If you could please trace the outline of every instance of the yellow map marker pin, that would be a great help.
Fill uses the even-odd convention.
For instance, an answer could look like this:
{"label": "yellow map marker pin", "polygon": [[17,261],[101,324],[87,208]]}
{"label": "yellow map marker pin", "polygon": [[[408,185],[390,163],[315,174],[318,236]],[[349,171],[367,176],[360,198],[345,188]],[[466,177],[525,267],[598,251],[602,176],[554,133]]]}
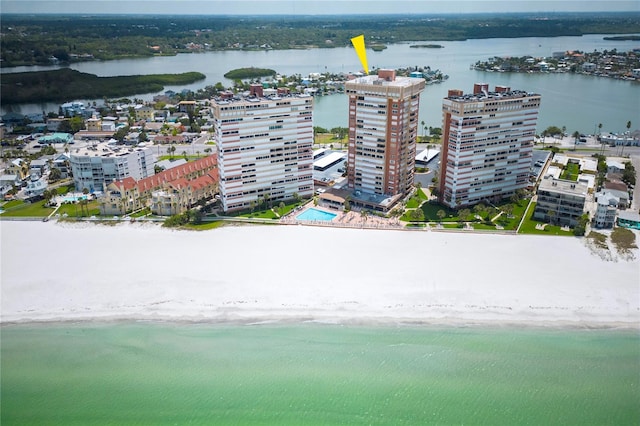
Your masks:
{"label": "yellow map marker pin", "polygon": [[364,35],[360,35],[350,39],[354,47],[363,67],[365,74],[369,75],[369,71],[366,53],[365,42]]}

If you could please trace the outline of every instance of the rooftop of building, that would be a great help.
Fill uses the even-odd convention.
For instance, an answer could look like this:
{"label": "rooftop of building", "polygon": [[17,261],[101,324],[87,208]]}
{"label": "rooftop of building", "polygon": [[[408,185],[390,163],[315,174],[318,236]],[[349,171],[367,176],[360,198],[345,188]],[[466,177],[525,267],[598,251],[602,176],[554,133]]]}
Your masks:
{"label": "rooftop of building", "polygon": [[217,154],[212,155],[179,165],[175,167],[165,170],[159,173],[136,182],[133,178],[129,177],[122,180],[113,182],[114,185],[125,190],[129,190],[137,187],[140,192],[157,189],[166,183],[173,183],[180,186],[180,182],[189,182],[186,178],[187,175],[207,169],[211,169],[204,175],[209,177],[198,180],[201,176],[195,179],[195,186],[212,181],[217,182],[218,178],[217,161]]}
{"label": "rooftop of building", "polygon": [[82,146],[76,144],[70,151],[70,157],[77,157],[87,156],[91,157],[119,157],[124,156],[136,151],[142,151],[150,148],[142,147],[133,147],[113,144],[115,143],[110,142],[102,141],[104,142],[88,143]]}
{"label": "rooftop of building", "polygon": [[464,103],[471,102],[483,102],[489,100],[495,100],[516,99],[535,96],[540,96],[540,94],[514,89],[507,87],[498,86],[495,91],[484,90],[476,93],[471,93],[465,94],[458,90],[450,90],[446,99]]}
{"label": "rooftop of building", "polygon": [[312,96],[307,94],[281,94],[262,96],[244,96],[235,94],[233,97],[216,97],[212,100],[214,104],[221,105],[253,105],[262,103],[266,105],[279,100],[293,99],[312,98]]}
{"label": "rooftop of building", "polygon": [[586,197],[588,190],[588,184],[581,182],[577,182],[560,179],[555,179],[554,177],[547,175],[541,182],[539,186],[539,191],[547,191],[577,196],[582,196]]}
{"label": "rooftop of building", "polygon": [[620,210],[618,214],[619,219],[621,219],[629,221],[640,222],[640,214],[636,213],[635,211],[629,210]]}
{"label": "rooftop of building", "polygon": [[358,77],[345,83],[345,87],[346,86],[357,84],[365,84],[377,86],[390,87],[410,87],[417,84],[424,82],[424,79],[420,78],[412,77],[395,76],[393,79],[388,79],[382,78],[378,75],[366,75],[368,76]]}

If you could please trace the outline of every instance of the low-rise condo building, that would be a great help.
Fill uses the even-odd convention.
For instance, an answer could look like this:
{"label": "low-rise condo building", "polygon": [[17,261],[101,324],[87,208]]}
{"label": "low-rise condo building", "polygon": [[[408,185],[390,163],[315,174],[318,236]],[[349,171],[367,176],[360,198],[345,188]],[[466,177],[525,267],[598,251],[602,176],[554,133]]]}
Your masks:
{"label": "low-rise condo building", "polygon": [[111,145],[104,142],[103,143],[93,144],[80,148],[73,148],[70,153],[70,163],[76,190],[81,191],[86,188],[92,192],[96,190],[101,191],[105,184],[130,177],[139,180],[153,175],[155,158],[153,149],[146,147],[131,148]]}
{"label": "low-rise condo building", "polygon": [[[123,215],[149,206],[155,214],[163,215],[167,212],[181,213],[203,200],[210,200],[217,192],[218,177],[217,170],[217,156],[214,154],[209,156],[168,169],[157,174],[137,181],[130,177],[106,184],[102,195],[99,199],[101,214],[106,215]],[[158,193],[164,191],[164,195]]]}
{"label": "low-rise condo building", "polygon": [[534,219],[558,225],[575,227],[579,219],[584,214],[586,198],[588,193],[588,188],[587,183],[556,179],[551,176],[546,176],[540,183],[537,193],[537,202],[533,216]]}

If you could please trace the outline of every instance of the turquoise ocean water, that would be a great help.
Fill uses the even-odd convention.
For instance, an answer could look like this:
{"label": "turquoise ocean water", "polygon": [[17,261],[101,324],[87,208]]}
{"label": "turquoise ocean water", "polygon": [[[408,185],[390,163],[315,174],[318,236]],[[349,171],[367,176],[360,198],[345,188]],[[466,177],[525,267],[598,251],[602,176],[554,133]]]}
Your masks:
{"label": "turquoise ocean water", "polygon": [[408,326],[270,325],[131,323],[83,323],[4,325],[1,330],[1,425],[206,424],[287,424],[294,425],[359,424],[421,425],[428,424],[547,425],[551,424],[640,425],[640,337],[637,331]]}

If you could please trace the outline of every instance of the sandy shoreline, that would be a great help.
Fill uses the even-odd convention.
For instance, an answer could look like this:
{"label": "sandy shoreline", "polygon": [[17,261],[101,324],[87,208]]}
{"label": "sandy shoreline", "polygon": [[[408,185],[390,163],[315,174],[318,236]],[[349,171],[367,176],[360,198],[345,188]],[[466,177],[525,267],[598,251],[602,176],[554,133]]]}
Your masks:
{"label": "sandy shoreline", "polygon": [[304,321],[355,324],[428,324],[640,328],[640,266],[637,249],[634,260],[607,261],[593,254],[582,239],[563,237],[493,235],[321,228],[298,226],[256,226],[226,227],[206,232],[172,231],[153,225],[126,224],[115,226],[29,222],[0,222],[2,253],[0,323],[98,320],[103,321],[136,320],[251,323]]}

